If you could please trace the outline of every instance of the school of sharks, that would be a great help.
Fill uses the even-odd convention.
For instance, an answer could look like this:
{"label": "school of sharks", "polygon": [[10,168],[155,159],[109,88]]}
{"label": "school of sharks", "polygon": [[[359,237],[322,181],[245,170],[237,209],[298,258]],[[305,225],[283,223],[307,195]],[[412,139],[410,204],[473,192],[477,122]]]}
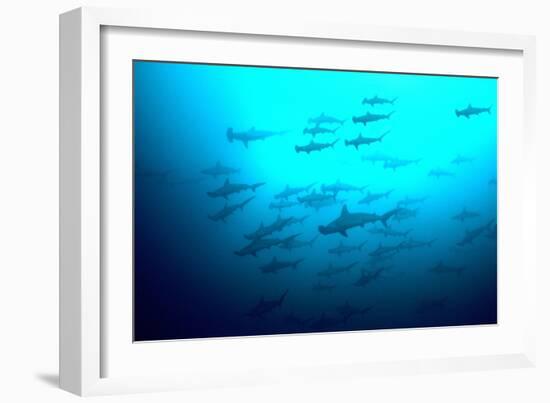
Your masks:
{"label": "school of sharks", "polygon": [[[322,177],[310,182],[302,182],[299,175],[285,177],[286,184],[274,191],[268,185],[271,178],[264,176],[262,170],[244,172],[246,167],[219,159],[203,165],[198,176],[177,180],[171,170],[136,170],[136,180],[152,181],[169,188],[184,184],[185,192],[195,192],[207,203],[216,203],[218,208],[211,211],[199,210],[192,213],[208,219],[221,234],[231,228],[230,238],[239,246],[223,253],[211,252],[219,262],[237,258],[242,267],[231,266],[233,278],[254,276],[254,284],[277,284],[277,288],[248,287],[249,302],[236,310],[234,321],[245,324],[241,330],[200,332],[189,335],[183,331],[170,338],[236,336],[358,330],[416,326],[491,323],[487,319],[455,320],[457,300],[445,289],[479,272],[475,257],[458,263],[461,257],[485,248],[496,251],[497,230],[496,209],[489,214],[473,205],[444,208],[438,215],[439,226],[427,237],[423,217],[440,189],[452,188],[465,169],[483,156],[457,154],[444,165],[433,166],[426,162],[420,149],[410,158],[400,157],[384,146],[389,139],[407,135],[394,129],[391,124],[400,117],[401,94],[371,94],[356,100],[356,112],[345,115],[323,110],[312,116],[303,115],[303,126],[270,130],[257,126],[246,128],[227,127],[225,131],[213,134],[210,140],[245,156],[252,155],[258,144],[269,148],[269,143],[283,137],[289,145],[279,157],[283,165],[286,158],[299,158],[306,168],[308,159],[344,150],[352,154],[365,170],[374,169],[397,178],[410,170],[421,173],[431,184],[431,189],[421,188],[415,193],[373,183],[371,174],[346,181],[345,168],[336,180],[327,181]],[[419,278],[427,278],[432,285],[407,302],[406,320],[391,322],[391,318],[380,319],[386,310],[379,286],[386,281],[399,282],[394,291],[397,297],[413,292],[405,289],[412,271]],[[495,105],[479,105],[472,100],[447,111],[451,124],[459,122],[472,130],[484,119],[495,119]],[[488,192],[496,192],[496,179],[492,173],[483,179]],[[301,305],[292,303],[293,298],[310,299],[306,309],[300,310]],[[320,297],[334,302],[329,307],[324,303],[317,311],[314,306]],[[423,257],[420,264],[413,264],[418,253]],[[471,310],[481,309],[470,305]],[[362,300],[361,295],[371,296]]]}

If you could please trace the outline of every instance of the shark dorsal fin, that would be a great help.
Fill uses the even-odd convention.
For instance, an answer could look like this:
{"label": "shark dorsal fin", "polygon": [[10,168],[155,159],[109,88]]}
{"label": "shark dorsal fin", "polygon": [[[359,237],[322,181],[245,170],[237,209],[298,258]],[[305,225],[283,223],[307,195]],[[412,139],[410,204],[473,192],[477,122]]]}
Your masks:
{"label": "shark dorsal fin", "polygon": [[470,102],[468,105],[468,108],[472,108],[472,106]]}
{"label": "shark dorsal fin", "polygon": [[255,126],[252,126],[250,129],[251,133],[253,131],[255,131]]}
{"label": "shark dorsal fin", "polygon": [[287,183],[285,189],[286,190],[288,190],[290,187]]}
{"label": "shark dorsal fin", "polygon": [[260,224],[260,228],[264,228],[264,225],[263,220]]}
{"label": "shark dorsal fin", "polygon": [[345,216],[349,215],[349,212],[346,204],[345,203],[342,207],[341,214],[341,216]]}
{"label": "shark dorsal fin", "polygon": [[339,246],[339,247],[343,247],[343,241],[340,241]]}
{"label": "shark dorsal fin", "polygon": [[224,181],[224,185],[228,185],[229,183],[229,178],[226,178],[225,183]]}

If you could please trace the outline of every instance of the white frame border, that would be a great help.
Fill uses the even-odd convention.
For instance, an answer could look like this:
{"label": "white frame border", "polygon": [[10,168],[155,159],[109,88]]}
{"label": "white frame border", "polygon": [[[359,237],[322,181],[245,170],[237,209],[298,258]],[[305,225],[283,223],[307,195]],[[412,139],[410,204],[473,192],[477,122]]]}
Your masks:
{"label": "white frame border", "polygon": [[[146,10],[131,10],[96,8],[80,8],[60,15],[60,384],[61,388],[80,395],[91,395],[215,386],[230,383],[220,379],[187,380],[175,377],[147,378],[100,378],[101,347],[100,326],[101,311],[100,284],[100,59],[100,26],[109,26],[166,29],[332,39],[522,51],[524,67],[524,145],[525,173],[523,194],[524,226],[535,234],[536,221],[535,106],[535,38],[530,36],[403,28],[394,28],[306,21],[280,21],[241,19],[216,19]],[[535,357],[536,301],[536,243],[524,238],[523,246],[527,277],[525,284],[526,312],[528,326],[523,354],[466,358],[452,358],[379,364],[353,364],[353,372],[360,375],[458,371],[533,366]],[[316,368],[260,377],[254,376],[229,380],[240,385],[286,380],[334,378],[334,368]],[[348,376],[351,371],[340,371]]]}

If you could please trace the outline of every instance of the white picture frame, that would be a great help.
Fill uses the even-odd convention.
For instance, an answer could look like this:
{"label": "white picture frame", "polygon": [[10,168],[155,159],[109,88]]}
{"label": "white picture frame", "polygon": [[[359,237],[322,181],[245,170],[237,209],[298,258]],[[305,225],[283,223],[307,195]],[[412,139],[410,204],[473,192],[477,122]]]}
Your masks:
{"label": "white picture frame", "polygon": [[[307,21],[212,20],[147,10],[125,10],[94,8],[81,8],[61,15],[60,20],[60,385],[64,389],[80,395],[90,395],[246,384],[369,375],[375,373],[393,374],[533,366],[535,361],[535,320],[536,270],[534,233],[536,224],[535,207],[534,157],[535,40],[529,36],[374,27]],[[109,128],[102,118],[102,94],[110,91],[102,80],[102,30],[109,27],[252,36],[257,39],[265,38],[338,40],[334,46],[343,41],[426,47],[437,49],[467,49],[481,54],[492,51],[511,51],[519,55],[522,75],[517,77],[523,90],[515,101],[522,106],[519,130],[510,141],[499,146],[499,156],[506,155],[505,161],[517,162],[517,172],[499,165],[499,207],[503,196],[510,207],[510,228],[518,231],[514,238],[504,239],[505,246],[514,242],[510,257],[522,269],[514,293],[523,302],[515,313],[524,319],[512,325],[513,340],[495,351],[484,350],[483,345],[461,351],[449,351],[444,348],[413,357],[397,354],[387,359],[338,361],[334,358],[312,359],[315,349],[295,358],[276,361],[282,351],[303,351],[320,340],[327,345],[338,343],[358,343],[395,337],[397,343],[408,337],[436,341],[474,335],[475,330],[463,329],[458,333],[441,329],[438,333],[399,331],[399,335],[354,333],[319,336],[266,337],[210,341],[190,347],[196,354],[183,364],[171,364],[170,371],[147,371],[132,373],[122,366],[116,371],[106,370],[106,356],[125,348],[111,341],[104,328],[111,309],[102,277],[109,277],[101,270],[106,266],[103,235],[106,217],[102,214],[106,177],[110,173],[105,167],[106,156],[101,134]],[[180,353],[176,343],[158,343],[137,360],[150,368],[168,359],[158,358]],[[254,356],[268,349],[278,353],[262,365],[245,359],[241,362],[227,352],[237,350],[242,357]],[[474,336],[490,339],[504,335],[501,329],[482,331]],[[216,365],[215,358],[206,355],[209,350],[224,358],[225,366]],[[502,169],[511,185],[500,188]],[[133,362],[130,356],[119,354],[119,361]],[[200,370],[194,370],[193,363],[198,363],[204,353]],[[113,85],[115,93],[124,92]],[[499,221],[508,219],[499,214]]]}

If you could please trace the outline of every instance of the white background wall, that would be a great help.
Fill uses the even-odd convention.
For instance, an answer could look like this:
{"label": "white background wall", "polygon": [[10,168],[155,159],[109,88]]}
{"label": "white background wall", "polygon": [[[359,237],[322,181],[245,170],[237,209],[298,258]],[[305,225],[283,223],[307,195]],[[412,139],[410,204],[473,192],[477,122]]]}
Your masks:
{"label": "white background wall", "polygon": [[[550,14],[544,1],[461,0],[455,1],[433,0],[346,0],[330,1],[267,0],[245,1],[184,0],[130,1],[12,0],[3,2],[0,8],[0,38],[2,57],[0,64],[0,379],[0,401],[63,402],[77,400],[72,396],[55,388],[57,378],[58,228],[58,14],[81,5],[98,5],[114,7],[179,7],[182,13],[220,14],[230,18],[234,13],[251,15],[268,14],[275,19],[309,15],[322,19],[379,25],[392,25],[535,34],[538,40],[538,147],[541,164],[550,152],[548,115],[550,111],[548,98],[550,65]],[[385,401],[458,402],[507,401],[550,402],[550,328],[548,275],[543,272],[540,277],[540,300],[539,364],[536,369],[401,377],[395,378],[379,377],[328,384],[311,384],[289,387],[267,387],[100,398],[96,400],[121,402],[208,401],[216,402],[327,401]],[[539,192],[539,262],[548,243],[543,241],[543,228],[549,228],[548,191],[541,188]],[[538,183],[547,186],[546,173],[541,172]],[[545,256],[540,268],[550,270],[549,261]]]}

